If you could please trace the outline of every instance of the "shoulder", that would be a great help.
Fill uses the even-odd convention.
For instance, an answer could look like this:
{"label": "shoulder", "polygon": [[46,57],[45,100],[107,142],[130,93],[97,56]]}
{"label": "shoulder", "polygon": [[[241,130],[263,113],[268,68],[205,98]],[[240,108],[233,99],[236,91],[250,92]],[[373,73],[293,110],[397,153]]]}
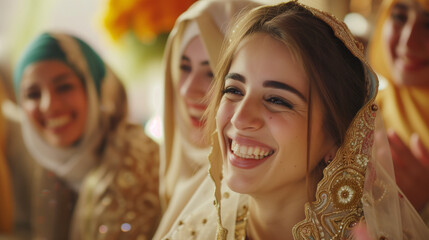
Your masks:
{"label": "shoulder", "polygon": [[107,148],[112,147],[116,148],[124,157],[128,156],[132,157],[136,159],[149,158],[155,158],[158,162],[159,151],[159,147],[157,143],[145,134],[143,128],[139,125],[127,123],[118,127],[114,134],[109,137],[109,143]]}

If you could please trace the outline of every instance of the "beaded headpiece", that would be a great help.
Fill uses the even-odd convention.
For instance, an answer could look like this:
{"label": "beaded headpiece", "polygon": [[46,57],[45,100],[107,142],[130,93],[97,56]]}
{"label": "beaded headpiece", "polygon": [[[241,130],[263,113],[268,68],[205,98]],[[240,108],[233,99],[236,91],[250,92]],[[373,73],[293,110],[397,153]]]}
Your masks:
{"label": "beaded headpiece", "polygon": [[369,94],[367,103],[357,114],[347,130],[344,142],[338,151],[335,157],[329,165],[323,171],[323,178],[318,184],[316,192],[316,201],[305,205],[305,211],[306,219],[295,225],[293,229],[293,233],[294,239],[342,239],[349,236],[352,227],[363,217],[362,199],[366,171],[368,162],[372,155],[372,146],[374,141],[375,119],[378,107],[374,102],[374,98],[376,94],[378,82],[373,71],[369,67],[363,54],[363,47],[361,43],[356,41],[344,23],[330,14],[305,6],[315,16],[329,25],[335,33],[336,37],[340,39],[350,51],[354,55],[364,63],[366,80]]}
{"label": "beaded headpiece", "polygon": [[[366,171],[369,160],[372,156],[372,147],[374,140],[375,120],[377,108],[374,101],[378,86],[377,77],[365,59],[363,51],[363,45],[355,39],[344,23],[328,13],[301,4],[296,2],[294,3],[308,9],[313,15],[327,24],[331,27],[336,37],[341,40],[351,53],[361,61],[365,70],[365,75],[367,90],[366,103],[356,115],[348,129],[343,143],[332,162],[323,170],[323,178],[318,184],[316,192],[316,201],[305,204],[305,219],[294,226],[293,231],[293,239],[343,239],[350,236],[351,229],[363,216],[362,198]],[[226,239],[227,230],[222,227],[221,219],[218,219],[217,239]],[[218,189],[220,178],[212,173],[222,171],[218,169],[211,169],[212,177]],[[216,190],[215,195],[218,201],[220,198],[220,191]],[[220,214],[220,202],[216,201],[217,208]],[[220,167],[212,165],[212,168]]]}

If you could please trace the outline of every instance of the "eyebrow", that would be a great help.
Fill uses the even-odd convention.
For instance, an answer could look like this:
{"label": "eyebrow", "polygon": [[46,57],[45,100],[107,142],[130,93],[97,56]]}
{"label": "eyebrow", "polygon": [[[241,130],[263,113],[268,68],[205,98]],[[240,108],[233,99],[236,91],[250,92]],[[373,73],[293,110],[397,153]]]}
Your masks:
{"label": "eyebrow", "polygon": [[[58,84],[58,83],[63,81],[63,80],[67,79],[68,76],[72,74],[67,72],[66,73],[60,74],[61,75],[55,77],[52,81],[53,83]],[[34,82],[33,83],[26,85],[28,86],[23,86],[23,89],[26,91],[31,91],[37,89],[38,89],[38,84]]]}
{"label": "eyebrow", "polygon": [[61,74],[55,77],[53,80],[54,83],[58,83],[66,79],[67,79],[68,76],[72,74],[73,73],[67,72],[62,74]]}
{"label": "eyebrow", "polygon": [[[392,7],[399,10],[405,11],[409,9],[409,6],[405,4],[401,3],[397,3]],[[429,12],[424,9],[421,8],[423,7],[420,7],[421,10],[421,14],[425,17],[429,17]],[[416,2],[417,3],[415,3],[418,10],[420,8],[417,5],[421,5],[420,4]]]}
{"label": "eyebrow", "polygon": [[408,10],[408,6],[406,4],[400,3],[396,3],[393,7],[394,9],[405,10],[403,11]]}
{"label": "eyebrow", "polygon": [[[271,80],[267,80],[263,82],[263,87],[267,87],[280,89],[284,90],[289,91],[295,94],[305,102],[307,102],[307,100],[305,96],[299,91],[295,88],[285,83],[277,81]],[[225,76],[224,80],[230,79],[240,81],[240,82],[245,83],[246,82],[245,78],[241,74],[235,73],[229,73]]]}
{"label": "eyebrow", "polygon": [[272,80],[268,80],[263,83],[264,88],[265,87],[268,87],[281,89],[295,93],[298,97],[299,97],[305,102],[307,102],[307,100],[305,96],[295,88],[285,83]]}

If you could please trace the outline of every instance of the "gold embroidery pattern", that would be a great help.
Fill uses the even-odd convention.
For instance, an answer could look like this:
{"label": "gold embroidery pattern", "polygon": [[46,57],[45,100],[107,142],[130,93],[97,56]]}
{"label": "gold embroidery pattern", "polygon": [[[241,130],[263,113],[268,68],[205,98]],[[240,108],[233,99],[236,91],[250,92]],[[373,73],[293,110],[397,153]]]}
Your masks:
{"label": "gold embroidery pattern", "polygon": [[81,209],[78,208],[80,229],[84,239],[95,239],[99,240],[116,239],[150,239],[154,233],[159,221],[161,211],[158,193],[158,174],[159,156],[157,144],[144,134],[142,129],[129,123],[120,126],[116,133],[108,139],[108,148],[104,154],[102,161],[96,171],[92,172],[85,182],[85,191],[81,198]]}
{"label": "gold embroidery pattern", "polygon": [[368,161],[371,155],[371,149],[373,141],[374,125],[376,113],[373,109],[372,102],[366,105],[357,115],[346,135],[345,142],[338,151],[336,156],[332,162],[324,170],[324,177],[318,185],[315,202],[306,204],[305,209],[306,219],[294,226],[293,233],[295,239],[342,239],[349,236],[351,227],[360,220],[363,214],[361,199],[362,197],[365,174]]}
{"label": "gold embroidery pattern", "polygon": [[[378,108],[374,103],[374,96],[367,96],[371,98],[355,117],[347,131],[345,139],[332,162],[323,170],[323,179],[318,183],[316,194],[316,201],[305,205],[305,212],[306,218],[294,226],[293,231],[294,239],[309,239],[313,240],[334,239],[343,239],[349,237],[351,228],[362,218],[363,212],[361,199],[362,199],[363,190],[367,165],[371,155],[374,138],[374,133],[376,112]],[[368,68],[370,67],[364,57],[362,44],[355,39],[343,22],[339,21],[335,16],[306,6],[304,6],[318,18],[325,22],[333,29],[334,33],[357,58]],[[368,87],[367,92],[370,93],[372,88],[376,90],[377,86],[371,85],[368,75],[369,69],[365,68],[366,82]]]}
{"label": "gold embroidery pattern", "polygon": [[234,237],[235,240],[245,240],[246,238],[246,232],[248,213],[248,209],[247,205],[244,205],[240,207],[239,208],[237,211],[236,221]]}

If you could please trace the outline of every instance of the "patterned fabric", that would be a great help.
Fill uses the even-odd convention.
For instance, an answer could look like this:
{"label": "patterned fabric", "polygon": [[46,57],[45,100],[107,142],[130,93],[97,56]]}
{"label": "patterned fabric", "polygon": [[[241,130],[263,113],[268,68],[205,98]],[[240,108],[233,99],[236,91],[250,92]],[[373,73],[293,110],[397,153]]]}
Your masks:
{"label": "patterned fabric", "polygon": [[[312,240],[333,239],[352,239],[352,229],[360,220],[365,222],[371,239],[425,239],[429,235],[429,231],[418,214],[401,192],[395,182],[391,155],[376,151],[388,145],[381,119],[377,117],[378,106],[374,103],[378,87],[377,77],[365,59],[362,46],[359,42],[355,41],[345,24],[329,14],[303,5],[294,0],[274,6],[260,7],[243,17],[237,27],[245,27],[237,31],[234,27],[230,40],[232,47],[239,46],[248,34],[264,30],[257,29],[260,23],[271,19],[278,20],[279,13],[291,14],[294,10],[305,8],[309,11],[307,17],[311,14],[330,26],[336,37],[362,64],[366,89],[364,101],[347,128],[344,138],[334,157],[323,170],[323,175],[315,190],[315,201],[306,203],[303,209],[303,220],[298,219],[292,229],[273,228],[277,233],[292,234],[294,239]],[[197,239],[242,240],[247,238],[249,233],[265,230],[247,227],[247,219],[254,216],[266,220],[279,222],[297,218],[295,213],[281,215],[277,214],[278,207],[271,208],[267,203],[260,208],[250,194],[240,194],[232,192],[223,180],[223,158],[220,144],[217,138],[218,132],[214,131],[212,141],[212,151],[209,156],[210,166],[210,177],[206,179],[196,192],[165,239]],[[220,83],[215,90],[221,92],[223,81],[236,48],[227,49],[224,67],[216,80]],[[217,111],[221,97],[219,92],[216,100],[211,107],[212,113]],[[273,204],[278,200],[279,196],[288,197],[272,190],[267,190],[267,194],[276,194]],[[217,216],[217,225],[199,223],[206,218],[208,222],[213,223],[213,216]],[[246,207],[255,203],[256,210]],[[304,199],[302,199],[290,198],[299,203]],[[214,191],[214,197],[207,194]],[[382,141],[373,141],[380,137]],[[248,197],[247,203],[243,195]],[[285,205],[291,204],[286,200]],[[347,78],[341,80],[348,82]],[[265,217],[266,212],[270,218]],[[213,131],[216,126],[211,126]],[[363,86],[363,80],[359,84]]]}
{"label": "patterned fabric", "polygon": [[75,222],[77,231],[81,233],[79,238],[75,231],[75,239],[102,240],[109,239],[115,240],[124,239],[150,239],[156,228],[160,218],[160,206],[158,192],[159,149],[156,143],[146,136],[139,126],[127,124],[119,127],[117,134],[113,135],[107,140],[110,147],[104,152],[100,166],[90,173],[85,182],[79,198]]}

